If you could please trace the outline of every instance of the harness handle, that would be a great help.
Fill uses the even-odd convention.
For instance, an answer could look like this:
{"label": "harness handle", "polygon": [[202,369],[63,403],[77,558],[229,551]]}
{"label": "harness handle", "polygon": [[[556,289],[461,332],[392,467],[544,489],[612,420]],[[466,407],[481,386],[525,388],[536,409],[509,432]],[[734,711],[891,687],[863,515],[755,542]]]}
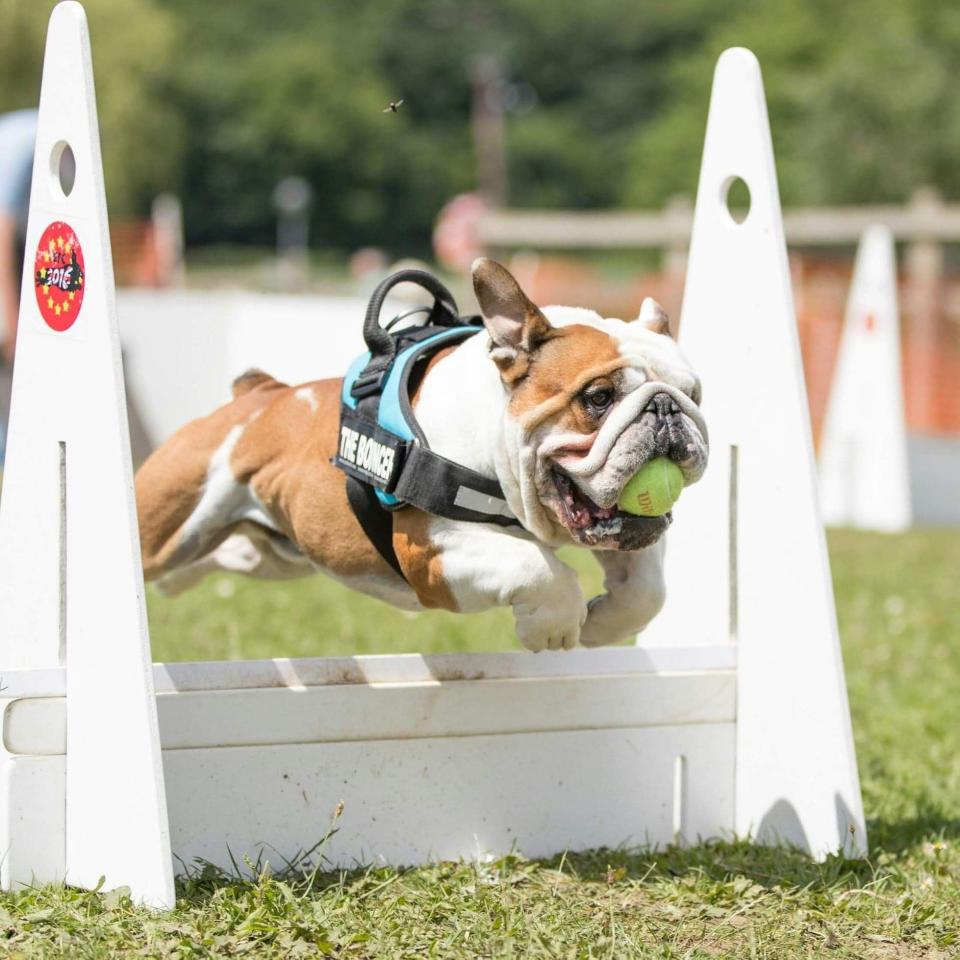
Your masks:
{"label": "harness handle", "polygon": [[453,326],[460,322],[457,304],[447,287],[431,274],[417,268],[407,268],[390,275],[378,284],[372,295],[367,308],[363,331],[364,339],[374,361],[381,357],[391,361],[396,352],[396,340],[380,324],[380,315],[383,304],[390,290],[399,283],[406,282],[415,283],[433,296],[434,302],[427,324],[441,326]]}

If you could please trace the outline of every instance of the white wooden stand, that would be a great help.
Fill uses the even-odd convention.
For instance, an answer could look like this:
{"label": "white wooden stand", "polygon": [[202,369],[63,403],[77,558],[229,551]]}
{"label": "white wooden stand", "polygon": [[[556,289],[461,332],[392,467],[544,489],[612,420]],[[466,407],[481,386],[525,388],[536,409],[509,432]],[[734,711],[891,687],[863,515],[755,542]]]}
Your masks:
{"label": "white wooden stand", "polygon": [[865,231],[860,243],[825,423],[820,460],[820,479],[825,523],[888,532],[901,532],[911,525],[910,474],[903,394],[895,249],[890,229],[877,224]]}
{"label": "white wooden stand", "polygon": [[[817,502],[815,463],[770,134],[759,64],[751,52],[733,48],[722,55],[716,69],[699,185],[679,339],[703,382],[703,411],[711,432],[711,464],[703,480],[680,498],[666,548],[668,597],[665,609],[640,639],[645,643],[683,642],[680,638],[734,643],[738,649],[735,832],[768,842],[787,841],[820,856],[841,848],[851,854],[866,853],[866,839],[826,545]],[[738,224],[726,208],[727,189],[736,177],[748,184],[751,201],[747,219]]]}
{"label": "white wooden stand", "polygon": [[[171,858],[188,865],[199,857],[224,865],[261,854],[279,868],[322,839],[341,800],[339,830],[322,850],[327,863],[342,865],[483,856],[516,847],[532,857],[605,845],[660,845],[742,833],[800,844],[819,857],[834,850],[863,851],[865,840],[826,557],[813,491],[813,464],[759,68],[748,51],[727,51],[718,65],[707,137],[684,318],[684,342],[704,376],[707,415],[723,438],[707,479],[680,501],[670,583],[676,597],[652,639],[666,645],[537,655],[515,653],[149,665],[88,42],[82,8],[65,2],[53,12],[48,43],[28,245],[51,220],[68,220],[83,239],[89,287],[75,327],[59,335],[42,323],[28,270],[23,296],[8,464],[0,513],[0,721],[0,880],[3,886],[50,881],[129,886],[136,900],[159,906],[172,904]],[[720,189],[731,174],[743,175],[753,191],[753,210],[742,228],[727,221]],[[68,199],[55,189],[48,170],[52,145],[68,139],[77,157],[77,185]]]}
{"label": "white wooden stand", "polygon": [[[44,63],[8,441],[0,517],[0,675],[12,690],[9,668],[65,668],[68,712],[66,757],[27,753],[6,756],[0,841],[2,881],[63,878],[82,886],[129,884],[146,903],[171,903],[173,884],[160,753],[115,312],[113,277],[86,14],[78,3],[59,3],[51,16]],[[70,329],[57,333],[42,319],[34,285],[34,254],[47,225],[63,221],[81,243],[85,264],[82,304]],[[64,142],[74,151],[77,178],[68,197],[60,189],[57,160]],[[51,790],[52,768],[58,767],[59,790]]]}

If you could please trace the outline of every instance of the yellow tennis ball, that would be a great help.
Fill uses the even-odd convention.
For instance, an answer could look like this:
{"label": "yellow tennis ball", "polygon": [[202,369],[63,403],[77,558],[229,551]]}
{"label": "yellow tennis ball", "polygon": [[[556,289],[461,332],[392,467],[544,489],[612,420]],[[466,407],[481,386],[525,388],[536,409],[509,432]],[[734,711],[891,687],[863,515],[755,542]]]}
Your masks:
{"label": "yellow tennis ball", "polygon": [[665,457],[658,457],[646,463],[628,482],[624,488],[618,501],[618,507],[627,513],[648,517],[658,517],[669,511],[681,494],[684,483],[682,471],[675,463]]}

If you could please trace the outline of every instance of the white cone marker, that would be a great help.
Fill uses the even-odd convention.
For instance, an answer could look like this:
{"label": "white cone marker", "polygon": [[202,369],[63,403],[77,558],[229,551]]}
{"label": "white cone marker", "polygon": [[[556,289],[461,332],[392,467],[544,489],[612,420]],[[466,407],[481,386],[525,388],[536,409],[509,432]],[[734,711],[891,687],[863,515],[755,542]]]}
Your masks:
{"label": "white cone marker", "polygon": [[903,531],[911,525],[910,478],[903,395],[895,249],[890,229],[876,224],[865,231],[860,243],[825,423],[820,458],[821,503],[826,524],[887,532]]}

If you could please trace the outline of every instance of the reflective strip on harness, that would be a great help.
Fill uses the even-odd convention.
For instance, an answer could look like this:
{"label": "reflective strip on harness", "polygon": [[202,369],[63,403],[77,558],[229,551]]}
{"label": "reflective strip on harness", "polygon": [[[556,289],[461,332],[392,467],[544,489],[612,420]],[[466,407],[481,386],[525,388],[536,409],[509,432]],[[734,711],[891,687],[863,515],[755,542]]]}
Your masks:
{"label": "reflective strip on harness", "polygon": [[513,515],[503,498],[486,494],[466,486],[460,486],[453,501],[456,506],[466,510],[496,516],[500,516],[513,519]]}
{"label": "reflective strip on harness", "polygon": [[491,523],[503,526],[517,525],[517,520],[507,507],[502,490],[498,482],[441,456],[418,442],[412,442],[407,449],[403,469],[393,492],[398,499],[432,514],[450,519],[472,522]]}

